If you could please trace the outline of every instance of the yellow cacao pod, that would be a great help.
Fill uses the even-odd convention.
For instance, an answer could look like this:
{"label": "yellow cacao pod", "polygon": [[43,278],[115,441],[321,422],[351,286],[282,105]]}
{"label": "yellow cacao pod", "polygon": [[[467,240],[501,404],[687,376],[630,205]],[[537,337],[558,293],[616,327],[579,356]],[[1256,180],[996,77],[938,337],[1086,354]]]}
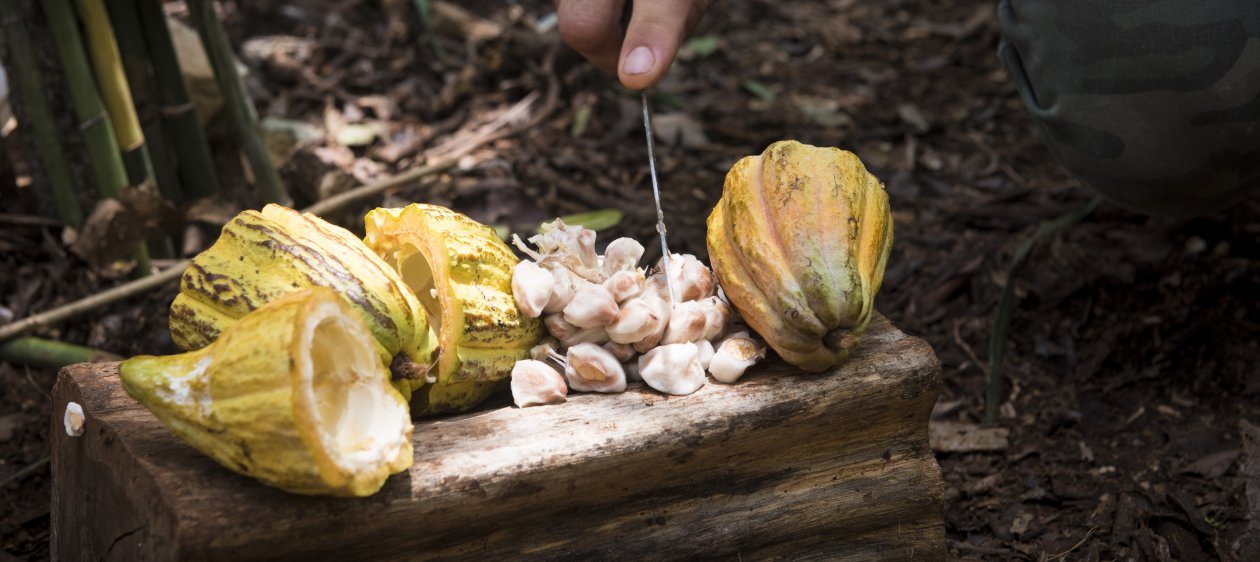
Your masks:
{"label": "yellow cacao pod", "polygon": [[493,229],[445,207],[414,203],[404,208],[376,209],[365,216],[366,244],[397,271],[418,297],[438,335],[438,359],[428,385],[414,385],[413,411],[422,415],[463,411],[485,400],[500,381],[509,376],[516,361],[527,358],[530,348],[540,340],[543,331],[539,319],[525,317],[516,306],[511,287],[512,271],[519,260]]}
{"label": "yellow cacao pod", "polygon": [[[260,211],[243,211],[226,224],[215,244],[194,258],[181,280],[180,291],[171,306],[169,321],[173,341],[185,351],[210,345],[231,324],[261,306],[303,288],[318,286],[333,288],[371,330],[381,357],[388,366],[400,353],[410,368],[396,370],[422,380],[431,361],[437,338],[431,334],[424,309],[396,272],[350,232],[312,216],[273,203]],[[409,391],[411,384],[398,383],[400,390]]]}
{"label": "yellow cacao pod", "polygon": [[888,197],[882,185],[852,153],[834,148],[820,148],[793,141],[780,141],[769,146],[761,155],[741,158],[727,174],[721,199],[707,220],[707,244],[712,266],[727,297],[749,325],[786,361],[810,372],[819,372],[844,361],[867,327],[873,311],[873,302],[881,284],[893,237]]}
{"label": "yellow cacao pod", "polygon": [[413,463],[412,426],[407,402],[389,383],[389,375],[380,360],[374,338],[357,313],[330,288],[318,287],[297,291],[261,307],[232,323],[213,343],[194,351],[172,356],[137,356],[121,363],[120,376],[124,389],[187,443],[231,470],[293,493],[363,497],[379,490],[389,475],[404,470]]}

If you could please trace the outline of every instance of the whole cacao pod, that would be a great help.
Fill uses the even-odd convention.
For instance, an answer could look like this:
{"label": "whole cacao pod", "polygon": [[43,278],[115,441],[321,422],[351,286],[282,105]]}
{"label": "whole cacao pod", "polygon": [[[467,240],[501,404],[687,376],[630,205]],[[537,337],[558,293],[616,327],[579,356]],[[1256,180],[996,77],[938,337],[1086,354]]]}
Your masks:
{"label": "whole cacao pod", "polygon": [[893,237],[888,197],[883,187],[854,154],[835,148],[820,148],[793,141],[780,141],[769,146],[761,155],[742,158],[726,175],[723,194],[707,222],[707,243],[712,266],[727,297],[749,325],[786,361],[808,372],[818,372],[843,362],[864,333],[873,312],[873,302],[881,284]]}

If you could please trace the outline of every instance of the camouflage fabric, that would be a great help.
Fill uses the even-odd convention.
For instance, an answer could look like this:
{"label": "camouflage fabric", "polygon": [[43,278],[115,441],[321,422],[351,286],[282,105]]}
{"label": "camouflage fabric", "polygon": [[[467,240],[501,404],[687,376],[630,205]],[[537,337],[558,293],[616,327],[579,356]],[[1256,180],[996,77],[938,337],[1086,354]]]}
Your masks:
{"label": "camouflage fabric", "polygon": [[1055,158],[1075,175],[1112,201],[1146,213],[1184,217],[1212,212],[1260,190],[1260,0],[1003,0],[998,13],[1006,34],[999,51]]}

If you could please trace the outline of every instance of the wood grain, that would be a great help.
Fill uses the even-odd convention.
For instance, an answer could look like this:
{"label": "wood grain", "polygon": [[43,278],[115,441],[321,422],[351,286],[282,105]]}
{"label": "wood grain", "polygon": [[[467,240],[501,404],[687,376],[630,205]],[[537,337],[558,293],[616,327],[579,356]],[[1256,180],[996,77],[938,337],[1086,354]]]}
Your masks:
{"label": "wood grain", "polygon": [[[636,386],[620,395],[573,394],[567,404],[532,408],[492,407],[457,417],[416,421],[416,462],[409,471],[392,477],[380,494],[361,500],[300,497],[272,489],[222,468],[183,443],[120,389],[115,362],[64,368],[54,392],[53,557],[66,560],[425,559],[599,560],[612,559],[941,559],[944,555],[941,476],[927,440],[927,421],[939,387],[939,367],[930,347],[878,318],[852,359],[832,373],[803,376],[781,362],[768,362],[734,386],[711,383],[689,397],[668,397]],[[80,402],[88,416],[84,434],[69,438],[61,426],[62,412],[69,401]]]}

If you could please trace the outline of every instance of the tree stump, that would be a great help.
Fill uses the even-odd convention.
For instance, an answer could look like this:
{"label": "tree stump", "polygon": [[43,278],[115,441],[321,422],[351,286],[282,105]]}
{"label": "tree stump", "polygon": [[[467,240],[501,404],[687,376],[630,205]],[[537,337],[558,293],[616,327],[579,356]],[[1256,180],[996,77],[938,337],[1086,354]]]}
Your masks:
{"label": "tree stump", "polygon": [[[766,361],[735,385],[708,383],[693,395],[673,398],[634,384],[623,395],[572,394],[566,404],[520,409],[509,406],[488,407],[465,415],[415,421],[415,466],[391,478],[380,493],[363,500],[289,495],[224,469],[179,440],[120,387],[116,363],[80,364],[62,370],[54,392],[52,546],[54,559],[73,560],[350,560],[441,559],[445,560],[770,559],[942,559],[945,554],[942,477],[928,442],[928,419],[939,390],[939,365],[929,345],[898,331],[879,316],[849,362],[830,372],[807,376],[778,361]],[[72,400],[87,414],[83,435],[71,438],[62,426],[63,411]]]}

